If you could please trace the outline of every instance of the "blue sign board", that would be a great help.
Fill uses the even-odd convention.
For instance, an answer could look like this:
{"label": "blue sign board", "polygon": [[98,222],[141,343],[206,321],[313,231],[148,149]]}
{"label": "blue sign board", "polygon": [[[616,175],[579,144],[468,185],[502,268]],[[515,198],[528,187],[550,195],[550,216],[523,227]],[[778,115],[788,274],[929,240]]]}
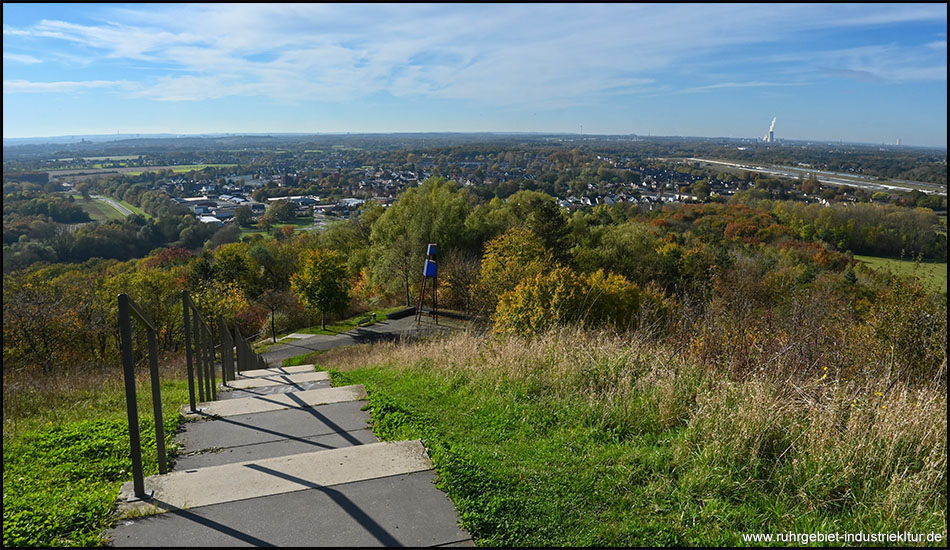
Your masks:
{"label": "blue sign board", "polygon": [[437,244],[433,243],[429,243],[431,244],[428,244],[427,252],[427,256],[435,256],[437,253]]}
{"label": "blue sign board", "polygon": [[424,277],[430,277],[435,278],[437,273],[436,262],[431,260],[427,259],[425,264],[424,271]]}

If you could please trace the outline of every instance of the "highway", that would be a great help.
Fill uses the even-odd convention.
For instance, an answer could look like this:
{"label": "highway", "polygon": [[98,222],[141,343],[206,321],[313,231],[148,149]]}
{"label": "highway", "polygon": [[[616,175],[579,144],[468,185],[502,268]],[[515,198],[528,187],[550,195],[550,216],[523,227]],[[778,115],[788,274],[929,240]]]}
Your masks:
{"label": "highway", "polygon": [[947,187],[936,184],[923,182],[889,181],[885,183],[869,180],[862,176],[855,175],[841,176],[836,173],[804,168],[798,168],[779,166],[762,166],[698,158],[690,158],[686,160],[733,167],[754,172],[762,173],[789,178],[797,178],[811,174],[815,175],[819,182],[823,184],[842,185],[866,189],[872,191],[897,191],[904,192],[916,189],[924,193],[933,194],[947,195]]}

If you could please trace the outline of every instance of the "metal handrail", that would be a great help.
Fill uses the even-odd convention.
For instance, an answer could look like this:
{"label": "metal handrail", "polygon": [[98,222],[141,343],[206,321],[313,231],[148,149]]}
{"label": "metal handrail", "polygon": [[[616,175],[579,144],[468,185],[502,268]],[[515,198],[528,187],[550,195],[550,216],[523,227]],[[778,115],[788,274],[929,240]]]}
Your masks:
{"label": "metal handrail", "polygon": [[244,338],[239,329],[235,326],[234,333],[234,340],[237,359],[237,373],[247,370],[258,369],[267,369],[267,363],[260,354],[255,353],[245,337]]}
{"label": "metal handrail", "polygon": [[217,320],[221,354],[222,374],[223,381],[226,386],[229,381],[235,380],[234,363],[234,342],[223,316],[219,315]]}
{"label": "metal handrail", "polygon": [[189,389],[189,403],[191,412],[198,412],[195,390],[197,384],[197,398],[202,402],[217,399],[214,360],[214,336],[187,290],[182,290],[182,296],[185,342]]}
{"label": "metal handrail", "polygon": [[137,394],[135,380],[131,318],[133,314],[147,329],[150,378],[151,384],[159,473],[167,473],[167,461],[158,366],[157,331],[154,325],[126,293],[118,294],[118,317],[121,341],[121,349],[128,415],[133,478],[134,498],[145,499],[151,496],[145,493],[140,433],[138,419]]}

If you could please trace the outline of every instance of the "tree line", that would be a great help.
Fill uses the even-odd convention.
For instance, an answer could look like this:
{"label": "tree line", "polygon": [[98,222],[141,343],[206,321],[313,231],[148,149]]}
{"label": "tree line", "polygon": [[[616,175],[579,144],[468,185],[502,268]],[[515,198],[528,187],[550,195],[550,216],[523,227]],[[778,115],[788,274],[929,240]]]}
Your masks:
{"label": "tree line", "polygon": [[[334,316],[391,305],[416,303],[427,243],[439,243],[439,304],[481,317],[499,332],[536,333],[565,323],[612,331],[645,330],[670,336],[679,333],[685,318],[695,320],[713,313],[737,326],[748,321],[740,316],[797,307],[798,300],[815,292],[828,293],[849,307],[855,323],[866,322],[871,313],[859,298],[881,296],[887,284],[822,237],[826,228],[839,237],[864,234],[877,223],[891,223],[911,241],[929,238],[925,213],[895,209],[863,210],[810,210],[793,203],[671,205],[649,211],[626,203],[567,213],[550,196],[536,191],[520,191],[505,200],[478,201],[466,188],[436,177],[404,192],[388,210],[370,203],[359,213],[318,233],[288,231],[277,238],[255,234],[239,240],[156,249],[140,260],[91,259],[81,263],[36,265],[4,275],[4,366],[62,368],[66,360],[88,363],[106,362],[116,355],[115,295],[130,292],[161,328],[161,344],[169,350],[181,346],[179,292],[187,287],[208,315],[221,314],[247,334],[297,329]],[[159,223],[138,217],[113,227],[157,228]],[[801,232],[809,225],[821,229],[811,234]]]}

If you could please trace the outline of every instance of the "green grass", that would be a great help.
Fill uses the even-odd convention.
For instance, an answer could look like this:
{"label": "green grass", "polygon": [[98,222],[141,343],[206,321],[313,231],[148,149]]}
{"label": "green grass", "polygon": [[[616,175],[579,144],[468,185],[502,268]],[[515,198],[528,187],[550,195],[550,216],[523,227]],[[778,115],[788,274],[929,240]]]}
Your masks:
{"label": "green grass", "polygon": [[[531,352],[532,343],[490,342],[474,337],[443,345],[400,348],[388,345],[341,364],[342,351],[331,351],[321,362],[330,368],[334,385],[364,384],[368,390],[374,430],[382,440],[422,439],[440,476],[439,485],[454,502],[462,524],[480,546],[743,546],[742,533],[946,531],[945,441],[934,469],[902,457],[936,477],[921,499],[891,485],[896,464],[867,451],[884,452],[876,440],[860,451],[847,450],[868,436],[845,432],[833,422],[826,431],[822,418],[773,394],[768,383],[731,384],[710,379],[703,368],[671,367],[670,359],[634,352],[623,359],[611,350],[572,343]],[[848,409],[845,402],[842,408],[853,416],[846,430],[884,414],[877,405]],[[927,437],[945,430],[945,410],[939,402],[925,414],[944,419]],[[909,426],[900,445],[915,445]],[[912,401],[899,405],[916,416]]]}
{"label": "green grass", "polygon": [[[448,379],[419,372],[403,373],[383,368],[369,368],[342,374],[334,372],[334,385],[365,384],[369,392],[375,433],[383,440],[423,439],[440,477],[440,487],[453,499],[465,528],[475,535],[478,546],[570,546],[655,545],[728,544],[737,542],[722,533],[721,521],[735,521],[723,513],[719,497],[710,502],[698,502],[678,486],[674,454],[683,437],[680,433],[644,434],[628,438],[597,425],[590,408],[573,401],[533,400],[527,388],[505,383],[480,387],[462,378]],[[686,524],[692,523],[707,537],[698,537]]]}
{"label": "green grass", "polygon": [[134,176],[141,175],[142,173],[150,171],[155,172],[162,168],[168,169],[169,168],[175,173],[182,173],[200,170],[210,167],[230,167],[237,166],[237,164],[195,164],[191,165],[168,166],[153,168],[144,168],[140,171],[131,171],[125,172],[125,174]]}
{"label": "green grass", "polygon": [[137,160],[139,157],[139,155],[123,155],[121,156],[105,156],[87,157],[83,157],[84,160],[89,161],[95,160],[98,161],[114,161],[133,160]]}
{"label": "green grass", "polygon": [[[308,216],[306,217],[297,218],[293,221],[289,222],[280,222],[274,225],[274,228],[280,228],[284,226],[289,225],[295,228],[295,230],[299,230],[313,226],[315,222],[313,217]],[[273,228],[269,231],[265,231],[255,226],[246,227],[242,226],[241,229],[242,235],[251,234],[270,234]]]}
{"label": "green grass", "polygon": [[[131,480],[131,463],[124,391],[118,378],[111,378],[77,388],[41,388],[13,390],[4,387],[3,476],[4,495],[3,546],[91,546],[103,544],[102,533],[111,524],[114,505],[122,483]],[[170,457],[175,455],[172,438],[182,420],[178,410],[188,400],[187,381],[170,377],[166,372],[162,381],[162,400],[167,449]],[[145,476],[158,473],[150,388],[147,380],[141,380],[137,391]]]}
{"label": "green grass", "polygon": [[948,263],[944,261],[925,260],[919,263],[913,261],[870,256],[854,255],[854,258],[863,262],[876,269],[883,269],[898,275],[909,277],[916,276],[930,289],[941,292],[947,292]]}
{"label": "green grass", "polygon": [[282,366],[286,367],[291,366],[296,366],[310,364],[316,364],[320,355],[324,353],[324,349],[307,353],[283,360]]}
{"label": "green grass", "polygon": [[76,204],[83,208],[89,215],[93,221],[123,220],[125,217],[108,203],[94,199],[87,201],[83,200],[81,195],[73,195]]}
{"label": "green grass", "polygon": [[113,198],[116,202],[132,211],[133,213],[138,214],[148,219],[152,219],[152,216],[146,213],[142,208],[135,206],[130,203],[126,201]]}

